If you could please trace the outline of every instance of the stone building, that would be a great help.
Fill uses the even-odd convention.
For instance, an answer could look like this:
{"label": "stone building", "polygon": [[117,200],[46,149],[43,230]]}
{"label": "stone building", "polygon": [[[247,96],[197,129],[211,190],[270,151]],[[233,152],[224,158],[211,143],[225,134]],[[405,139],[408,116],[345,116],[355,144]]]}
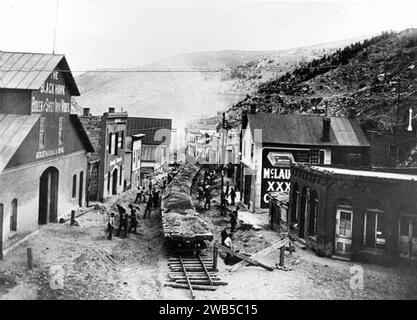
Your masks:
{"label": "stone building", "polygon": [[84,206],[86,199],[86,187],[87,153],[95,151],[77,116],[71,113],[71,97],[80,95],[76,84],[64,55],[52,54],[0,52],[0,255],[5,247],[7,252],[38,229],[39,225],[56,222],[70,211]]}

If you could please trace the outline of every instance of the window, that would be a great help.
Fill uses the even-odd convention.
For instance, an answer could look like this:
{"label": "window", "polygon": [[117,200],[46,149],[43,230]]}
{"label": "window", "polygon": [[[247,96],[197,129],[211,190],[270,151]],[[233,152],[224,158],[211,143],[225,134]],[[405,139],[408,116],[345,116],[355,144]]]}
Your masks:
{"label": "window", "polygon": [[121,131],[120,135],[121,133],[120,140],[121,140],[120,145],[120,149],[122,149],[123,151],[124,147],[124,131]]}
{"label": "window", "polygon": [[41,118],[40,119],[39,137],[39,148],[41,149],[45,147],[45,118],[43,117]]}
{"label": "window", "polygon": [[123,166],[120,166],[120,170],[119,185],[123,184],[122,183],[122,178],[123,174],[122,176],[123,169]]}
{"label": "window", "polygon": [[113,135],[112,133],[109,133],[108,144],[108,153],[111,154],[112,154],[112,150],[113,151],[112,149]]}
{"label": "window", "polygon": [[312,194],[312,198],[310,201],[310,206],[309,215],[310,213],[309,219],[308,234],[312,236],[318,235],[317,234],[317,230],[318,210],[318,199],[317,195],[314,191]]}
{"label": "window", "polygon": [[251,143],[251,159],[253,159],[254,153],[254,145],[255,147],[254,143]]}
{"label": "window", "polygon": [[119,134],[117,131],[115,134],[115,147],[114,154],[117,156],[119,153],[119,149],[120,143],[119,138]]}
{"label": "window", "polygon": [[72,190],[72,198],[75,198],[76,196],[76,192],[77,176],[75,175],[73,175]]}
{"label": "window", "polygon": [[310,152],[306,151],[295,152],[295,162],[300,163],[308,163],[309,161],[309,153]]}
{"label": "window", "polygon": [[387,227],[386,229],[387,220],[386,216],[383,212],[379,213],[373,212],[375,210],[371,210],[366,212],[365,217],[365,244],[367,247],[380,248],[385,248],[386,241]]}
{"label": "window", "polygon": [[111,176],[110,172],[108,172],[107,177],[107,191],[110,192],[110,182]]}
{"label": "window", "polygon": [[351,217],[352,213],[350,212],[345,211],[341,211],[340,214],[339,231],[339,235],[350,237],[351,235]]}
{"label": "window", "polygon": [[386,240],[387,229],[386,227],[387,223],[387,219],[386,215],[382,214],[377,214],[376,217],[376,242],[377,246],[384,246],[385,248]]}
{"label": "window", "polygon": [[64,140],[63,133],[64,135],[63,126],[64,119],[63,117],[59,117],[58,135],[58,145],[62,145],[64,141]]}
{"label": "window", "polygon": [[310,163],[313,164],[319,164],[320,162],[320,150],[316,149],[310,151]]}
{"label": "window", "polygon": [[14,199],[11,204],[12,210],[10,218],[10,231],[17,231],[17,209],[18,203],[17,199]]}

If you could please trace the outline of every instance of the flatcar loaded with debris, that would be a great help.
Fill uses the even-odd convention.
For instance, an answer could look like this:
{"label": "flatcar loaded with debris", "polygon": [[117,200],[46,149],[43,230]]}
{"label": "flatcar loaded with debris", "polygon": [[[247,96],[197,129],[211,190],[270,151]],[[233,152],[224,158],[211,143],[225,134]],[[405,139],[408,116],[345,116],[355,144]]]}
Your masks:
{"label": "flatcar loaded with debris", "polygon": [[213,241],[213,235],[210,231],[208,225],[199,217],[199,213],[195,211],[195,208],[190,194],[193,181],[199,170],[198,166],[190,164],[186,164],[179,169],[178,174],[174,177],[165,190],[162,196],[162,201],[161,205],[162,213],[162,224],[164,237],[170,245],[176,248],[205,248],[205,241]]}

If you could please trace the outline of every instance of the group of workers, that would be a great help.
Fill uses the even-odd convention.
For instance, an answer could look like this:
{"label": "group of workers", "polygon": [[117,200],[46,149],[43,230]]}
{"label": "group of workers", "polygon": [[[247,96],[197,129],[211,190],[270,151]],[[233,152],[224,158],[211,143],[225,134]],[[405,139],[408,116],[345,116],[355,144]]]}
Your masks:
{"label": "group of workers", "polygon": [[[158,183],[152,180],[149,180],[147,189],[140,184],[137,188],[137,192],[136,197],[133,203],[129,204],[130,213],[128,216],[127,210],[122,206],[118,204],[116,205],[119,213],[119,224],[116,236],[119,236],[123,232],[125,238],[128,232],[137,233],[137,228],[140,208],[138,204],[145,203],[145,209],[143,219],[150,218],[152,208],[160,209],[161,203],[161,192],[165,189],[168,182],[165,177]],[[115,215],[113,211],[109,217],[107,225],[108,239],[112,239],[113,232],[116,228],[115,223]]]}
{"label": "group of workers", "polygon": [[[118,204],[117,207],[119,214],[119,224],[116,236],[120,236],[123,230],[124,237],[127,237],[127,232],[133,233],[137,233],[138,215],[137,211],[139,211],[139,207],[133,204],[129,204],[129,209],[131,210],[130,215],[127,214],[126,209],[122,206]],[[116,229],[115,222],[115,216],[114,212],[111,212],[108,222],[107,228],[108,234],[108,240],[112,240],[113,231]]]}

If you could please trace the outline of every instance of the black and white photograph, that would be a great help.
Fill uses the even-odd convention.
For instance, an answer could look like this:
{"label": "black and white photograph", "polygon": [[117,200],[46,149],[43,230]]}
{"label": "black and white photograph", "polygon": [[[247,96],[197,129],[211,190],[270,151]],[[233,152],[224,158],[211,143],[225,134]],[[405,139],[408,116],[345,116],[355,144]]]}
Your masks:
{"label": "black and white photograph", "polygon": [[0,300],[154,301],[150,313],[163,319],[221,316],[261,316],[263,300],[417,300],[417,1],[404,0],[0,0]]}

